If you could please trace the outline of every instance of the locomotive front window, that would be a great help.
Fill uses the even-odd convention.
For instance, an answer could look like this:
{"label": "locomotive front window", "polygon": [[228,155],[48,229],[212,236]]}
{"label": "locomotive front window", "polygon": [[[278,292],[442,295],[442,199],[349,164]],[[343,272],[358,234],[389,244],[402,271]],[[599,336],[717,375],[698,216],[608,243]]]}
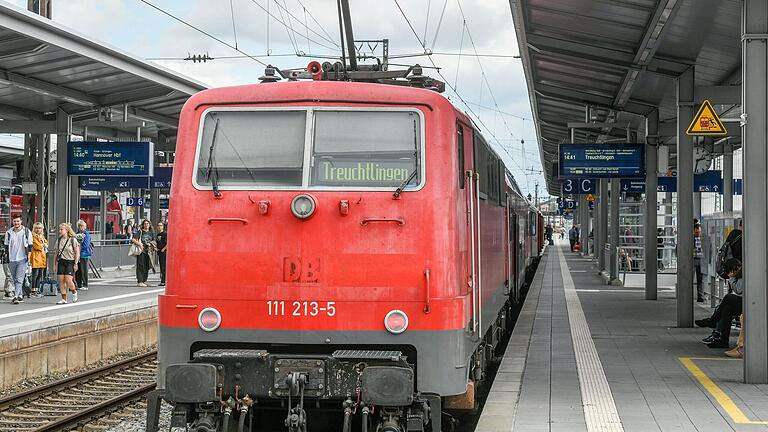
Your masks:
{"label": "locomotive front window", "polygon": [[205,115],[203,123],[196,182],[202,186],[212,186],[214,181],[223,186],[302,186],[302,180],[306,124],[306,111],[211,111]]}
{"label": "locomotive front window", "polygon": [[311,166],[311,186],[370,187],[387,187],[396,188],[405,182],[408,187],[418,185],[421,181],[419,170],[421,139],[420,118],[417,113],[404,111],[333,111],[315,110],[314,141]]}

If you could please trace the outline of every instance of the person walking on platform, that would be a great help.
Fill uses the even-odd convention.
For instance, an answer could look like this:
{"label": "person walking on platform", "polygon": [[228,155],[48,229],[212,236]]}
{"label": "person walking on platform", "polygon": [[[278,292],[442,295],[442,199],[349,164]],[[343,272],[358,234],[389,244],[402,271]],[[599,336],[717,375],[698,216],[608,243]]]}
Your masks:
{"label": "person walking on platform", "polygon": [[33,225],[32,235],[33,241],[31,256],[32,277],[31,284],[31,297],[43,297],[40,293],[40,286],[45,276],[47,265],[48,242],[43,224],[38,222]]}
{"label": "person walking on platform", "polygon": [[574,224],[571,229],[569,231],[569,236],[570,248],[571,252],[575,252],[574,251],[575,246],[578,241],[578,239],[579,235],[578,230]]}
{"label": "person walking on platform", "polygon": [[166,261],[167,239],[167,231],[165,231],[165,225],[161,222],[156,225],[157,229],[156,241],[157,245],[157,250],[158,260],[160,268],[160,272],[161,280],[159,286],[165,286],[166,282]]}
{"label": "person walking on platform", "polygon": [[554,245],[553,236],[553,231],[554,233],[552,226],[548,224],[545,228],[545,236],[547,240],[550,245]]}
{"label": "person walking on platform", "polygon": [[69,223],[61,223],[58,227],[58,237],[56,247],[56,256],[57,274],[61,297],[57,304],[67,304],[67,291],[72,291],[72,302],[74,303],[78,301],[77,288],[73,280],[75,272],[79,266],[80,248],[74,231]]}
{"label": "person walking on platform", "polygon": [[132,243],[141,248],[141,252],[137,257],[136,269],[137,283],[139,287],[147,287],[146,281],[148,277],[149,269],[154,267],[154,261],[150,254],[154,255],[156,248],[156,237],[150,221],[144,218],[141,225],[141,229],[132,237]]}
{"label": "person walking on platform", "polygon": [[12,303],[17,304],[23,302],[23,291],[22,291],[33,243],[31,231],[23,225],[20,217],[13,218],[13,228],[6,232],[4,242],[6,246],[9,261],[9,265],[15,288],[14,297]]}
{"label": "person walking on platform", "polygon": [[78,268],[75,275],[75,280],[78,290],[88,291],[88,282],[89,262],[92,255],[92,247],[91,236],[87,228],[87,223],[81,219],[77,223],[77,230],[76,237],[80,245],[80,259]]}
{"label": "person walking on platform", "polygon": [[702,248],[701,229],[701,225],[697,223],[694,226],[694,267],[696,279],[697,301],[700,303],[704,301],[704,296],[702,276],[702,261],[704,257]]}
{"label": "person walking on platform", "polygon": [[9,264],[7,249],[5,242],[5,235],[1,238],[3,243],[0,249],[0,259],[5,277],[4,289],[6,298],[15,298],[15,291],[13,279]]}

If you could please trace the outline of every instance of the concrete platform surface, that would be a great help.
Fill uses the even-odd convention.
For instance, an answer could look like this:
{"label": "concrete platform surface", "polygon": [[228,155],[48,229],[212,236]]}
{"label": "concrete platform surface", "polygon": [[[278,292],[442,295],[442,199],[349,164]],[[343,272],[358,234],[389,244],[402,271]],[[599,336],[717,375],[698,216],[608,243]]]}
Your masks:
{"label": "concrete platform surface", "polygon": [[68,296],[69,304],[57,305],[60,296],[47,296],[40,298],[25,298],[23,303],[13,305],[9,299],[0,298],[0,337],[23,332],[92,318],[120,313],[129,310],[141,309],[157,304],[157,296],[163,292],[164,288],[158,286],[160,274],[149,274],[148,287],[138,287],[135,276],[123,270],[123,272],[102,272],[102,279],[91,279],[88,291],[78,291],[78,303],[71,303],[71,292]]}
{"label": "concrete platform surface", "polygon": [[[768,385],[743,384],[743,361],[726,358],[722,349],[710,349],[699,340],[708,334],[708,329],[676,328],[674,290],[660,288],[657,301],[645,301],[643,286],[612,287],[605,285],[597,275],[593,261],[570,253],[563,242],[549,248],[543,257],[475,432],[540,431],[712,431],[768,431]],[[697,318],[705,316],[709,312],[704,308],[696,308]],[[737,332],[730,342],[735,343]]]}

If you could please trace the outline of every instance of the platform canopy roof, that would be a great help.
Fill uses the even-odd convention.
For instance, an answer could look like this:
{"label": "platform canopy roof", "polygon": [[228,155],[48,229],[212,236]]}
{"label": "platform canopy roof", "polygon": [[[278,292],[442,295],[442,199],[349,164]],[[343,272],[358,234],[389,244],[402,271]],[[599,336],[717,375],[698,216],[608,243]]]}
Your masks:
{"label": "platform canopy roof", "polygon": [[[93,137],[119,139],[135,138],[137,127],[141,127],[143,137],[155,138],[159,132],[174,139],[178,123],[178,117],[183,104],[192,95],[207,86],[159,66],[100,43],[48,19],[0,1],[0,120],[0,132],[27,133],[50,133],[58,107],[72,115],[72,133],[81,134],[88,125],[88,135]],[[127,111],[128,121],[122,122]]]}
{"label": "platform canopy roof", "polygon": [[[696,92],[710,98],[718,90],[723,97],[713,99],[716,110],[732,120],[740,116],[739,101],[733,101],[733,94],[740,95],[741,67],[741,0],[510,0],[511,8],[539,143],[549,194],[560,194],[555,166],[558,143],[570,141],[568,123],[591,122],[616,123],[616,127],[576,132],[576,141],[604,141],[625,139],[627,126],[636,134],[636,140],[644,142],[645,116],[658,106],[661,122],[661,141],[673,145],[676,132],[676,78],[690,67],[695,67]],[[709,139],[706,143],[717,154],[717,142]],[[737,86],[731,89],[710,89],[705,86]],[[729,125],[728,129],[738,135],[738,123]],[[738,146],[740,141],[737,135],[731,142]],[[586,107],[592,108],[589,120]]]}

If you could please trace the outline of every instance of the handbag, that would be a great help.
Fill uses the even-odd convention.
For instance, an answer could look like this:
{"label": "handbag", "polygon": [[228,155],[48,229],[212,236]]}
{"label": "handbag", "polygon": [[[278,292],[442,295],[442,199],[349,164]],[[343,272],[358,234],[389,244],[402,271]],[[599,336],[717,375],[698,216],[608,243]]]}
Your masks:
{"label": "handbag", "polygon": [[55,279],[47,278],[41,282],[39,290],[41,295],[48,296],[55,296],[59,294],[58,283]]}
{"label": "handbag", "polygon": [[132,244],[129,250],[128,255],[131,256],[138,256],[142,254],[143,250],[143,248],[135,244]]}

